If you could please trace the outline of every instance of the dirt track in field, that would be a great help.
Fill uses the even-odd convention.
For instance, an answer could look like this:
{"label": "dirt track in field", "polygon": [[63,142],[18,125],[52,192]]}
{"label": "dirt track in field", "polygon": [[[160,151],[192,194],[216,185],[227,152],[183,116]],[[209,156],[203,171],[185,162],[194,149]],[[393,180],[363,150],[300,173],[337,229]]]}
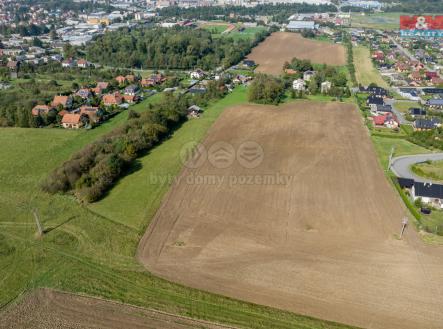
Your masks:
{"label": "dirt track in field", "polygon": [[342,45],[319,41],[303,38],[300,34],[288,32],[275,32],[263,42],[253,49],[248,58],[255,61],[259,65],[255,71],[275,75],[282,74],[283,66],[286,61],[290,62],[295,57],[299,59],[309,59],[313,63],[333,65],[346,65],[346,53],[345,49]]}
{"label": "dirt track in field", "polygon": [[0,328],[9,329],[22,328],[37,329],[85,329],[89,328],[118,329],[142,329],[153,328],[186,329],[195,328],[220,329],[233,328],[227,326],[217,325],[204,321],[200,321],[142,308],[99,299],[86,297],[44,289],[40,289],[27,295],[18,304],[9,306],[4,312],[0,312]]}
{"label": "dirt track in field", "polygon": [[[384,176],[359,113],[351,104],[298,102],[278,107],[249,105],[227,109],[211,129],[204,143],[208,149],[216,141],[229,142],[236,149],[242,142],[252,140],[263,146],[264,160],[256,169],[247,169],[236,162],[225,169],[217,169],[207,161],[198,169],[184,169],[157,213],[140,244],[137,257],[151,271],[165,278],[197,288],[252,302],[280,308],[320,318],[368,328],[443,328],[443,251],[442,247],[424,246],[412,227],[407,229],[405,239],[401,241],[393,236],[399,232],[402,218],[406,212],[399,198]],[[251,175],[263,176],[277,174],[290,178],[287,184],[264,184],[257,181],[253,184],[233,184],[235,178]],[[199,185],[195,177],[216,177],[216,185],[210,179]]]}

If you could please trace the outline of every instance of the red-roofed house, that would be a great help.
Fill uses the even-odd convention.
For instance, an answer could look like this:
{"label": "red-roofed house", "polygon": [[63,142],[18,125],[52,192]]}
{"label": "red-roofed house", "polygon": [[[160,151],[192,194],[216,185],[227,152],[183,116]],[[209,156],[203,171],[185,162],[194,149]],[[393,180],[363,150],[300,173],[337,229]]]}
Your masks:
{"label": "red-roofed house", "polygon": [[126,77],[122,76],[118,76],[114,79],[120,84],[122,84],[126,83],[127,79],[126,81]]}
{"label": "red-roofed house", "polygon": [[435,78],[438,77],[438,73],[435,71],[426,71],[425,74],[426,78],[429,79]]}
{"label": "red-roofed house", "polygon": [[57,107],[60,105],[64,108],[68,108],[72,106],[72,98],[69,96],[54,96],[54,98],[51,104],[52,107]]}
{"label": "red-roofed house", "polygon": [[47,115],[52,108],[53,107],[51,107],[47,105],[36,105],[32,110],[32,114],[33,116],[37,116],[42,115],[42,114]]}
{"label": "red-roofed house", "polygon": [[124,99],[126,103],[132,104],[136,102],[136,97],[138,96],[132,95],[123,95],[123,99]]}
{"label": "red-roofed house", "polygon": [[83,122],[81,120],[81,114],[76,114],[68,113],[64,115],[61,122],[63,127],[67,129],[79,129],[83,124]]}
{"label": "red-roofed house", "polygon": [[90,65],[89,64],[85,59],[79,59],[77,62],[77,66],[80,68],[86,68]]}
{"label": "red-roofed house", "polygon": [[80,107],[80,114],[82,115],[86,115],[89,117],[90,121],[95,123],[100,121],[100,118],[98,114],[99,108],[97,107],[93,107],[84,105]]}
{"label": "red-roofed house", "polygon": [[423,79],[423,78],[422,74],[418,71],[413,71],[413,72],[409,74],[409,78],[416,82],[424,80]]}
{"label": "red-roofed house", "polygon": [[431,83],[434,85],[442,85],[443,83],[443,79],[439,77],[435,77],[431,79]]}
{"label": "red-roofed house", "polygon": [[109,106],[118,105],[122,103],[122,96],[120,95],[121,94],[117,92],[113,94],[107,94],[103,96],[103,102],[105,106]]}

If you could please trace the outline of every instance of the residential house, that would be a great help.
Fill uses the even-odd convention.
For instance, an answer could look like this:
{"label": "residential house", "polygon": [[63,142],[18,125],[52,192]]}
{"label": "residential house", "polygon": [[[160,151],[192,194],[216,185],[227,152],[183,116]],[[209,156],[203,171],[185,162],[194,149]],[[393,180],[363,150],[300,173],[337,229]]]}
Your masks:
{"label": "residential house", "polygon": [[106,106],[120,105],[122,103],[123,99],[119,92],[118,94],[118,92],[111,94],[107,94],[103,96],[102,101],[103,99],[103,104]]}
{"label": "residential house", "polygon": [[126,95],[122,95],[123,99],[126,103],[131,104],[135,103],[137,101],[137,97],[136,95],[132,95],[124,94]]}
{"label": "residential house", "polygon": [[84,105],[80,107],[80,115],[86,115],[89,117],[89,121],[93,123],[96,123],[100,121],[101,119],[100,113],[100,109],[97,107],[93,107]]}
{"label": "residential house", "polygon": [[38,105],[34,106],[31,112],[33,116],[46,115],[47,115],[52,108],[53,107],[51,107],[47,105]]}
{"label": "residential house", "polygon": [[110,83],[104,82],[98,82],[95,88],[92,88],[91,91],[92,91],[97,95],[99,95],[108,88],[109,84]]}
{"label": "residential house", "polygon": [[129,85],[131,86],[126,87],[124,93],[127,95],[135,96],[138,92],[139,91],[139,87],[136,85]]}
{"label": "residential house", "polygon": [[77,66],[80,68],[87,68],[89,67],[89,63],[84,59],[79,59],[77,62]]}
{"label": "residential house", "polygon": [[368,93],[375,96],[380,97],[385,97],[388,95],[388,91],[385,89],[384,88],[375,86],[367,87],[360,86],[359,91],[360,92],[364,93]]}
{"label": "residential house", "polygon": [[118,83],[119,84],[121,85],[126,83],[127,80],[126,77],[122,76],[117,76],[115,79]]}
{"label": "residential house", "polygon": [[71,58],[69,58],[63,61],[62,62],[62,67],[65,68],[71,68],[75,66],[75,63],[73,59]]}
{"label": "residential house", "polygon": [[190,77],[193,79],[197,79],[199,80],[204,78],[205,76],[205,72],[200,69],[196,69],[198,70],[193,71],[190,73]]}
{"label": "residential house", "polygon": [[440,110],[443,109],[443,99],[430,99],[426,102],[426,106],[427,106],[432,109]]}
{"label": "residential house", "polygon": [[392,114],[387,114],[383,115],[379,115],[372,117],[374,126],[382,126],[393,129],[399,127],[399,123],[396,116]]}
{"label": "residential house", "polygon": [[419,108],[409,108],[408,113],[414,118],[426,116],[426,110]]}
{"label": "residential house", "polygon": [[81,119],[82,115],[80,114],[68,113],[64,115],[61,122],[63,127],[67,129],[78,129],[83,126],[83,123]]}
{"label": "residential house", "polygon": [[437,208],[443,208],[443,185],[439,184],[419,182],[415,181],[411,189],[411,196],[414,201],[420,198],[422,202],[433,206]]}
{"label": "residential house", "polygon": [[255,61],[251,60],[244,60],[243,62],[243,66],[245,66],[251,68],[256,66],[256,65]]}
{"label": "residential house", "polygon": [[76,95],[84,99],[89,99],[87,98],[91,97],[91,93],[89,89],[85,88],[81,88],[83,89],[79,89],[76,93]]}
{"label": "residential house", "polygon": [[441,125],[440,120],[436,118],[428,119],[423,119],[419,118],[421,119],[416,119],[413,124],[413,127],[415,131],[420,131],[431,130],[437,127],[440,127]]}
{"label": "residential house", "polygon": [[391,105],[383,104],[375,104],[371,109],[373,114],[378,115],[384,115],[390,113],[392,113],[392,107]]}
{"label": "residential house", "polygon": [[198,118],[203,112],[203,111],[200,107],[196,105],[192,105],[187,109],[187,113],[188,117],[194,118]]}
{"label": "residential house", "polygon": [[314,71],[307,70],[309,71],[305,71],[303,74],[303,79],[306,81],[310,81],[310,79],[314,76],[316,72]]}
{"label": "residential house", "polygon": [[431,81],[432,85],[437,86],[443,85],[443,79],[439,77],[435,77],[431,78]]}
{"label": "residential house", "polygon": [[372,55],[372,59],[373,59],[379,62],[383,62],[385,57],[384,53],[382,52],[384,51],[379,50],[375,51]]}
{"label": "residential house", "polygon": [[421,71],[414,71],[412,72],[407,76],[410,78],[410,79],[416,82],[421,82],[423,79],[423,77],[421,73],[419,72]]}
{"label": "residential house", "polygon": [[395,69],[400,73],[409,71],[411,68],[409,64],[402,62],[397,62],[395,65]]}
{"label": "residential house", "polygon": [[70,108],[72,105],[72,97],[68,96],[54,96],[54,98],[51,104],[52,107],[56,108],[60,106],[61,106],[64,108]]}
{"label": "residential house", "polygon": [[438,73],[435,71],[426,71],[425,74],[426,79],[431,80],[433,78],[438,78]]}
{"label": "residential house", "polygon": [[305,89],[305,81],[302,79],[298,79],[293,81],[293,89],[297,91],[304,91]]}
{"label": "residential house", "polygon": [[288,68],[284,70],[286,74],[291,75],[295,75],[299,72],[298,71],[290,68]]}
{"label": "residential house", "polygon": [[370,95],[367,100],[367,103],[369,106],[374,105],[383,105],[384,103],[384,99],[381,97],[376,96],[374,95]]}
{"label": "residential house", "polygon": [[403,97],[411,100],[418,101],[420,100],[417,89],[413,88],[399,88],[399,95]]}
{"label": "residential house", "polygon": [[327,93],[331,90],[332,86],[331,82],[327,81],[325,81],[321,83],[321,93]]}

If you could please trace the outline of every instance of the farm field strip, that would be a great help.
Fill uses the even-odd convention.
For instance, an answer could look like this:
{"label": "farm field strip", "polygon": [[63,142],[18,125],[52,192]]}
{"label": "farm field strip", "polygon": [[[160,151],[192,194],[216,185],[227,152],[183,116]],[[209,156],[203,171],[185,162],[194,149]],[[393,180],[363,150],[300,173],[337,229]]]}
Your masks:
{"label": "farm field strip", "polygon": [[373,64],[370,57],[370,52],[368,48],[363,46],[359,46],[357,47],[353,47],[354,65],[355,65],[357,82],[364,86],[367,86],[371,83],[375,83],[379,86],[386,88],[389,87]]}
{"label": "farm field strip", "polygon": [[[443,281],[442,249],[425,246],[412,228],[408,229],[405,239],[401,241],[395,238],[406,210],[387,181],[375,155],[374,148],[361,121],[360,115],[351,104],[306,102],[301,101],[275,107],[254,105],[237,106],[226,110],[211,129],[204,143],[207,149],[219,141],[227,142],[236,149],[246,141],[256,141],[264,150],[264,161],[255,169],[248,169],[236,162],[226,168],[216,168],[207,161],[197,169],[185,168],[165,199],[140,244],[137,258],[152,272],[170,280],[194,287],[249,301],[356,326],[376,328],[440,328],[443,324],[439,301],[443,296],[440,286]],[[278,173],[288,178],[287,184],[233,184],[230,178],[243,176],[266,177]],[[188,177],[216,177],[217,185],[189,183]]]}
{"label": "farm field strip", "polygon": [[295,57],[299,59],[309,59],[312,63],[319,64],[335,65],[340,66],[346,64],[346,49],[341,45],[303,38],[300,34],[287,32],[275,32],[263,42],[253,49],[248,58],[255,61],[258,65],[257,72],[277,75],[283,72],[283,66],[286,61],[290,62]]}

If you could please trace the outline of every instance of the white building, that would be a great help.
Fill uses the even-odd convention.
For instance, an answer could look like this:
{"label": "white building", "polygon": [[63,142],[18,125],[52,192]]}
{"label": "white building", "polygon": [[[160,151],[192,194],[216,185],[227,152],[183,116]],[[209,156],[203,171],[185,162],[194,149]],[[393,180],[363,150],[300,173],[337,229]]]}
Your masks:
{"label": "white building", "polygon": [[304,91],[305,89],[305,81],[302,79],[298,79],[293,81],[293,89],[297,91]]}

